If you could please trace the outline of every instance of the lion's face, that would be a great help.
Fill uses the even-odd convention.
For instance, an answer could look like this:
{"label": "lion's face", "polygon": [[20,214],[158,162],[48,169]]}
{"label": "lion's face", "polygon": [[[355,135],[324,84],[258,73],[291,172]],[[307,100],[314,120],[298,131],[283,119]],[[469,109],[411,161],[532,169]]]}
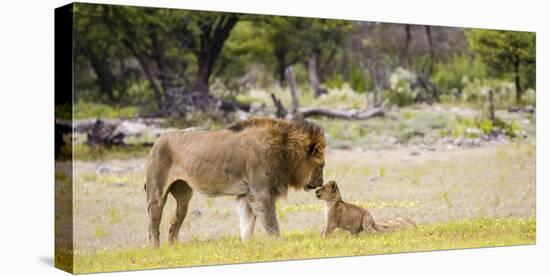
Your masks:
{"label": "lion's face", "polygon": [[325,162],[324,159],[324,143],[317,143],[312,145],[308,151],[308,158],[310,175],[309,179],[304,186],[304,190],[307,191],[315,189],[323,185],[324,180],[323,179],[323,174]]}
{"label": "lion's face", "polygon": [[326,201],[336,200],[338,196],[339,192],[339,190],[336,182],[334,181],[329,181],[321,187],[316,190],[315,193],[317,198],[321,200],[328,200]]}
{"label": "lion's face", "polygon": [[323,185],[324,180],[323,179],[324,161],[323,163],[316,166],[315,167],[308,183],[304,186],[304,190],[307,191],[315,189]]}

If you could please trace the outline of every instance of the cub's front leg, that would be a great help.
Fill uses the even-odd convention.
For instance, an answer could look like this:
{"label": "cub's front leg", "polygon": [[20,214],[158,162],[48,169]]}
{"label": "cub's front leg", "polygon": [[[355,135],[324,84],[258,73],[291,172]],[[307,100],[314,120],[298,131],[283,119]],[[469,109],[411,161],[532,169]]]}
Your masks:
{"label": "cub's front leg", "polygon": [[325,230],[326,232],[327,224],[325,223],[322,228],[320,233],[322,237],[323,235],[324,237]]}
{"label": "cub's front leg", "polygon": [[329,235],[337,228],[337,224],[335,222],[328,220],[321,234],[322,237],[324,238],[328,238]]}

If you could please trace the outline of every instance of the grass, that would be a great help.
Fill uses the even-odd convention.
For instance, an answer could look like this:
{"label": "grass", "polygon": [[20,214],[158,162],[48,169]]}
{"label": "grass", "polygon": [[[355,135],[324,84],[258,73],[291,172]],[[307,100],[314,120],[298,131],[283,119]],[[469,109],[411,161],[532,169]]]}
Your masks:
{"label": "grass", "polygon": [[[358,201],[353,201],[349,202],[367,209],[395,208],[415,208],[419,207],[420,203],[419,201],[374,201],[370,202]],[[288,214],[296,212],[320,212],[325,210],[325,203],[320,203],[318,204],[300,204],[283,206],[277,208],[277,213],[282,219]]]}
{"label": "grass", "polygon": [[515,218],[497,219],[482,218],[427,225],[421,225],[417,228],[382,234],[364,234],[352,236],[342,231],[337,231],[328,239],[322,239],[317,232],[309,231],[303,232],[299,231],[283,233],[281,239],[275,239],[264,236],[257,236],[249,243],[242,243],[235,236],[203,241],[196,239],[189,242],[172,245],[163,245],[160,249],[144,248],[104,250],[88,253],[75,253],[75,273],[82,273],[146,269],[165,267],[175,267],[253,262],[347,256],[453,249],[535,244],[536,240],[536,218],[522,219]]}
{"label": "grass", "polygon": [[136,106],[129,106],[119,107],[98,103],[94,103],[79,101],[74,106],[74,119],[102,118],[130,118],[135,117],[139,115],[139,108]]}

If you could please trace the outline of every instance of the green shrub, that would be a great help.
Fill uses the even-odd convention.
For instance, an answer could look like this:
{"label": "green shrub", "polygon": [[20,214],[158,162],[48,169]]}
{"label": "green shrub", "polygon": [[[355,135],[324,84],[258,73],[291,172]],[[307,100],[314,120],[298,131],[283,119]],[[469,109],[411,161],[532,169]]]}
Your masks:
{"label": "green shrub", "polygon": [[[312,99],[311,105],[329,108],[356,109],[364,109],[366,106],[366,98],[364,94],[357,93],[345,83],[341,89],[330,89],[327,94],[322,95],[316,99]],[[307,103],[302,105],[307,106]]]}
{"label": "green shrub", "polygon": [[521,131],[522,133],[523,129],[520,124],[517,120],[512,120],[511,122],[507,122],[503,120],[499,119],[496,119],[495,124],[495,128],[502,131],[504,134],[510,137],[518,137]]}
{"label": "green shrub", "polygon": [[69,120],[73,117],[72,116],[71,104],[65,104],[61,105],[56,105],[55,108],[55,115],[56,119],[60,119]]}
{"label": "green shrub", "polygon": [[537,106],[536,105],[536,91],[533,89],[527,89],[527,90],[523,92],[522,99],[523,103],[527,105]]}
{"label": "green shrub", "polygon": [[478,121],[477,120],[477,125],[482,132],[486,134],[492,132],[494,127],[493,123],[494,122],[488,119],[483,119]]}
{"label": "green shrub", "polygon": [[500,132],[505,135],[513,138],[518,137],[520,133],[524,131],[523,129],[517,120],[513,120],[508,122],[502,119],[496,118],[494,122],[488,119],[480,118],[473,119],[460,117],[456,117],[454,122],[451,128],[451,134],[453,137],[457,137],[476,138],[483,134],[488,134],[494,132]]}
{"label": "green shrub", "polygon": [[493,91],[493,100],[495,108],[498,109],[506,108],[511,105],[515,105],[515,99],[514,84],[508,81],[496,79],[487,79],[483,80],[477,79],[470,80],[469,78],[464,78],[464,87],[462,97],[464,101],[477,104],[481,107],[487,108],[488,101],[487,101],[489,89]]}
{"label": "green shrub", "polygon": [[412,73],[412,72],[402,68],[397,68],[390,76],[389,80],[390,84],[390,88],[385,92],[385,96],[390,103],[395,104],[400,107],[412,104],[415,100],[420,91],[416,88],[412,89],[412,85],[416,80],[416,74]]}
{"label": "green shrub", "polygon": [[329,89],[340,89],[342,88],[344,84],[344,79],[343,81],[342,75],[338,74],[339,75],[332,75],[326,78],[324,85]]}
{"label": "green shrub", "polygon": [[453,125],[451,133],[453,137],[462,137],[475,138],[479,136],[477,131],[473,131],[471,130],[477,129],[477,125],[474,119],[467,118],[461,117],[456,117],[454,125]]}
{"label": "green shrub", "polygon": [[354,66],[350,71],[350,85],[353,90],[361,93],[365,91],[367,87],[363,74],[361,70],[358,66]]}

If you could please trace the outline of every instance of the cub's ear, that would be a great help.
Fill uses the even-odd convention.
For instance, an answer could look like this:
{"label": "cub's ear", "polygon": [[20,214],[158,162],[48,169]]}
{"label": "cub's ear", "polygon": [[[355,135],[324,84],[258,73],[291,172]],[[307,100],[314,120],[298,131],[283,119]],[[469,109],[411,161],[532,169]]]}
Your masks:
{"label": "cub's ear", "polygon": [[322,145],[319,143],[313,143],[309,145],[308,150],[308,156],[313,157],[321,157],[319,156],[321,153],[322,149]]}
{"label": "cub's ear", "polygon": [[332,186],[331,192],[334,193],[336,193],[338,189],[336,182],[332,181],[334,182],[331,182]]}

